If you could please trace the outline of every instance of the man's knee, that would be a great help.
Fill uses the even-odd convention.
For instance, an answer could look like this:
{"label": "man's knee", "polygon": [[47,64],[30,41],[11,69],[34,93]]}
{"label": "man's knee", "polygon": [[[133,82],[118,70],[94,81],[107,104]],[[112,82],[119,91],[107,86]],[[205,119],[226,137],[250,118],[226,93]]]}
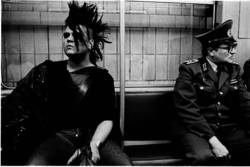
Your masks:
{"label": "man's knee", "polygon": [[197,154],[192,153],[186,154],[187,158],[188,158],[192,165],[213,165],[215,162],[215,158],[213,154],[211,153],[213,152],[207,151],[203,151],[205,152],[195,153]]}
{"label": "man's knee", "polygon": [[34,156],[30,157],[30,158],[26,163],[25,165],[30,166],[38,166],[42,165],[42,166],[46,165],[50,165],[48,161],[42,156]]}
{"label": "man's knee", "polygon": [[129,158],[125,152],[122,149],[117,142],[116,142],[112,140],[107,140],[104,144],[100,150],[101,158],[101,164],[108,165],[132,165],[132,164]]}

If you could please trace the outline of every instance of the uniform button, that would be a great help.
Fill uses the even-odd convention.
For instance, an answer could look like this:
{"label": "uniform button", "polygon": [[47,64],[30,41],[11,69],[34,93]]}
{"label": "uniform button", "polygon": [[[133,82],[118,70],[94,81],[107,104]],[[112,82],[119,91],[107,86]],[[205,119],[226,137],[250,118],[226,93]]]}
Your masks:
{"label": "uniform button", "polygon": [[24,108],[20,105],[18,105],[18,109],[21,110]]}
{"label": "uniform button", "polygon": [[220,123],[218,121],[217,126],[220,126]]}
{"label": "uniform button", "polygon": [[204,90],[204,86],[200,86],[200,90]]}
{"label": "uniform button", "polygon": [[219,94],[222,95],[223,95],[223,92],[220,91]]}
{"label": "uniform button", "polygon": [[221,113],[219,111],[218,116],[221,116]]}
{"label": "uniform button", "polygon": [[216,103],[219,105],[222,103],[218,102]]}
{"label": "uniform button", "polygon": [[236,86],[234,86],[234,89],[237,90],[239,88]]}

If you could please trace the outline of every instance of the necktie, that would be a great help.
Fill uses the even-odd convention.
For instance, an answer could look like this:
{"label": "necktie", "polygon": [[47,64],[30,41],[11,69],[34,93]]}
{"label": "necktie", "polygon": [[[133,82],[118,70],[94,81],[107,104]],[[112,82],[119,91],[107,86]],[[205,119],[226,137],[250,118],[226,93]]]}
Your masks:
{"label": "necktie", "polygon": [[224,65],[220,64],[219,64],[217,68],[217,76],[219,80],[220,76],[221,73],[224,69],[225,68]]}
{"label": "necktie", "polygon": [[217,68],[217,76],[218,80],[219,80],[221,72],[221,67],[219,65]]}

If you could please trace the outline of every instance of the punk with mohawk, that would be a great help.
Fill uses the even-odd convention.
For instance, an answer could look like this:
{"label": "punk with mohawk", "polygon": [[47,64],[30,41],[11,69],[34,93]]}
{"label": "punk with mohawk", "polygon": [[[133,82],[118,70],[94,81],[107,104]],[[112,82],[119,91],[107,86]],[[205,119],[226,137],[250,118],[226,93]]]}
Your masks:
{"label": "punk with mohawk", "polygon": [[[102,58],[102,54],[103,44],[107,41],[104,34],[108,29],[107,25],[102,22],[102,16],[99,17],[96,5],[88,3],[84,3],[81,7],[76,1],[69,2],[69,15],[65,21],[65,30],[63,34],[63,49],[69,59],[55,62],[48,60],[33,68],[18,84],[16,88],[4,101],[1,106],[2,110],[3,129],[2,152],[2,164],[7,165],[84,165],[92,164],[105,165],[131,165],[131,162],[120,146],[121,134],[119,126],[119,116],[115,111],[115,100],[114,81],[107,69],[97,66],[96,62]],[[18,127],[15,131],[7,127]]]}
{"label": "punk with mohawk", "polygon": [[[77,1],[73,1],[68,4],[69,6],[69,14],[65,21],[65,25],[69,27],[73,32],[74,37],[78,40],[83,41],[82,35],[76,32],[79,28],[79,25],[83,25],[86,26],[87,36],[88,40],[92,39],[93,41],[93,45],[91,49],[90,55],[90,59],[91,63],[96,64],[96,63],[99,59],[102,60],[102,52],[101,50],[103,49],[104,43],[110,43],[105,35],[105,32],[109,31],[108,25],[102,22],[103,15],[99,16],[98,11],[97,5],[84,2],[84,3],[81,7]],[[75,44],[78,44],[77,40]]]}

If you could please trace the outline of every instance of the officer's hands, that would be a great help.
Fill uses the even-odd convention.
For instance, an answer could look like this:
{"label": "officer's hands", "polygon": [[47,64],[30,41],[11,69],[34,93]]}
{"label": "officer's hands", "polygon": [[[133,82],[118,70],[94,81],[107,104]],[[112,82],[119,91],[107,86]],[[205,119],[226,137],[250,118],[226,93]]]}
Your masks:
{"label": "officer's hands", "polygon": [[100,156],[98,148],[98,144],[95,142],[90,142],[90,146],[92,154],[91,160],[95,163],[96,163],[100,160]]}
{"label": "officer's hands", "polygon": [[209,141],[210,144],[212,148],[212,151],[216,157],[217,158],[225,158],[229,157],[229,152],[225,146],[219,141],[217,137],[214,136],[210,138]]}

